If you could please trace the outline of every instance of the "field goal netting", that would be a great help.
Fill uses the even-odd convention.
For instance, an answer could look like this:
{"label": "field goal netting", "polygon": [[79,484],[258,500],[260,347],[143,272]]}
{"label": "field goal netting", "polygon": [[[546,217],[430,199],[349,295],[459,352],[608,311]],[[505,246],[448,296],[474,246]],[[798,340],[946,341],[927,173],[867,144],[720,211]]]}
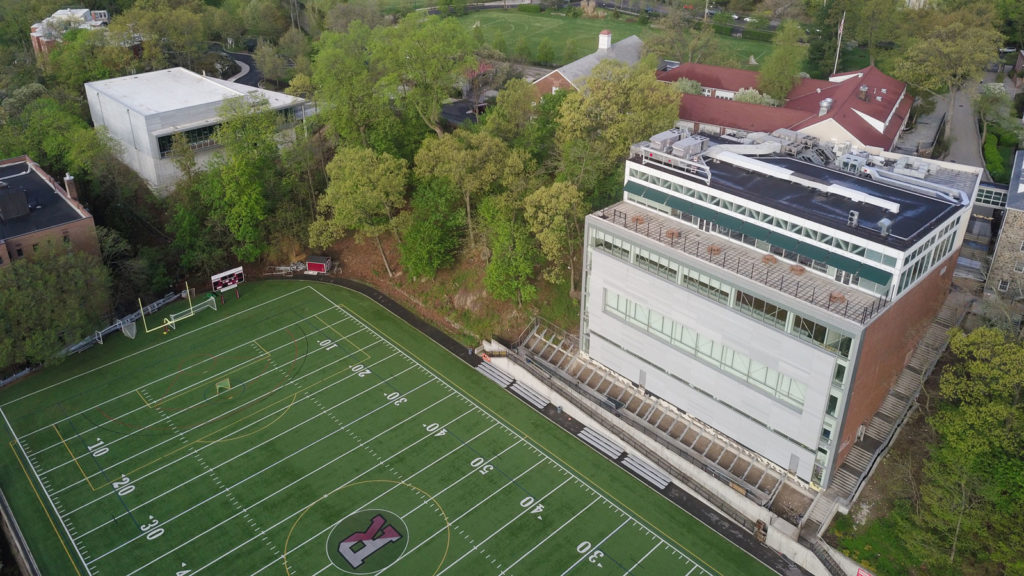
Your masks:
{"label": "field goal netting", "polygon": [[166,318],[164,324],[175,330],[176,328],[176,322],[193,316],[200,311],[209,308],[217,310],[216,300],[213,296],[207,297],[207,299],[192,306],[188,309],[180,312],[170,314],[169,318]]}

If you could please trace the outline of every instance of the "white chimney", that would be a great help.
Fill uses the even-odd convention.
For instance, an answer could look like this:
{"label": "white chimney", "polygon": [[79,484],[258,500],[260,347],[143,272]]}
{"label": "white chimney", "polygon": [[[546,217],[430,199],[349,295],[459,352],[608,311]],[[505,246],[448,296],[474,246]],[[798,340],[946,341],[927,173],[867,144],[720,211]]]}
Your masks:
{"label": "white chimney", "polygon": [[74,177],[70,173],[66,173],[64,180],[64,184],[67,195],[71,199],[78,200],[78,195],[77,186]]}
{"label": "white chimney", "polygon": [[824,98],[820,103],[819,116],[825,116],[829,111],[834,100],[830,98]]}
{"label": "white chimney", "polygon": [[606,29],[600,32],[599,38],[599,42],[598,51],[606,51],[610,49],[612,43],[611,40],[611,31]]}

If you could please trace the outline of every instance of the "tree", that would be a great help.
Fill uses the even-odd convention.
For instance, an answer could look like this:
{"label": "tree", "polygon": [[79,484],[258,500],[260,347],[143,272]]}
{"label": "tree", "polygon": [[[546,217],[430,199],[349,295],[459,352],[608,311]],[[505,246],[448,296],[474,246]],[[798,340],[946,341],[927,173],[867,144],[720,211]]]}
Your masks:
{"label": "tree", "polygon": [[0,366],[47,364],[61,361],[59,353],[66,346],[76,343],[95,330],[101,319],[109,313],[109,299],[110,281],[106,270],[98,258],[90,254],[69,250],[60,244],[49,242],[32,257],[15,260],[0,270],[0,291],[4,296],[4,304],[0,309]]}
{"label": "tree", "polygon": [[278,43],[278,50],[281,55],[293,61],[301,57],[308,57],[310,50],[310,45],[308,37],[298,28],[292,27],[283,35]]}
{"label": "tree", "polygon": [[252,95],[229,100],[221,107],[220,115],[226,119],[215,131],[215,140],[224,147],[214,160],[219,185],[214,189],[206,189],[204,200],[214,217],[225,223],[234,241],[232,250],[242,262],[255,262],[264,252],[267,245],[265,219],[271,210],[270,193],[279,181],[279,154],[277,135],[280,119],[276,112],[270,109],[267,101]]}
{"label": "tree", "polygon": [[251,0],[244,9],[243,16],[246,29],[251,34],[259,38],[271,40],[277,40],[289,28],[289,19],[279,3],[273,0]]}
{"label": "tree", "polygon": [[770,54],[764,59],[760,70],[758,89],[778,101],[784,101],[788,93],[799,81],[798,75],[802,68],[807,55],[807,47],[799,42],[804,32],[795,21],[785,21],[778,30],[772,41],[773,48]]}
{"label": "tree", "polygon": [[901,13],[898,3],[888,0],[864,0],[860,4],[857,11],[858,21],[856,28],[857,36],[867,47],[870,60],[870,65],[875,66],[878,42],[894,40]]}
{"label": "tree", "polygon": [[[895,75],[902,80],[933,93],[948,91],[947,119],[952,116],[954,104],[953,95],[966,84],[980,78],[984,69],[1001,44],[1001,36],[991,23],[976,15],[973,11],[964,10],[943,15],[936,26],[914,41],[901,59],[896,64]],[[951,122],[946,122],[944,136],[949,139]]]}
{"label": "tree", "polygon": [[318,202],[318,217],[310,227],[310,245],[325,249],[350,231],[355,232],[356,239],[373,238],[390,277],[392,272],[379,238],[381,234],[389,230],[396,234],[392,221],[397,212],[405,203],[404,195],[408,176],[406,160],[365,148],[340,148],[327,167],[330,180],[325,194]]}
{"label": "tree", "polygon": [[553,63],[555,56],[553,47],[548,37],[544,37],[539,44],[537,48],[536,61],[541,65],[549,65]]}
{"label": "tree", "polygon": [[120,15],[111,18],[109,28],[113,46],[131,46],[142,40],[142,65],[151,70],[166,68],[168,63],[188,67],[205,50],[206,32],[200,3],[189,0],[181,2],[172,2],[168,0],[156,0],[137,4]]}
{"label": "tree", "polygon": [[734,97],[734,101],[761,105],[768,106],[773,106],[777,104],[774,98],[767,94],[764,94],[755,89],[750,88],[750,89],[745,88],[738,91],[737,92]]}
{"label": "tree", "polygon": [[425,140],[415,157],[415,175],[422,180],[433,178],[445,179],[463,194],[467,227],[471,246],[475,244],[472,214],[474,202],[486,193],[494,190],[503,172],[505,160],[508,154],[508,147],[500,140],[485,132],[471,132],[462,128],[451,134],[445,134],[436,139],[432,138]]}
{"label": "tree", "polygon": [[258,43],[257,47],[253,54],[253,57],[258,68],[265,78],[274,82],[281,83],[288,81],[293,71],[289,66],[287,60],[280,54],[278,49],[270,42],[265,41],[261,39]]}
{"label": "tree", "polygon": [[521,209],[515,201],[503,196],[492,196],[485,199],[481,206],[481,217],[485,224],[490,252],[490,258],[486,266],[484,284],[491,295],[500,300],[515,300],[519,306],[536,298],[536,288],[532,283],[534,268],[540,259],[534,239],[529,234],[528,227],[522,218]]}
{"label": "tree", "polygon": [[611,59],[603,61],[596,66],[581,91],[568,94],[560,107],[556,140],[560,157],[559,178],[574,184],[586,194],[592,207],[605,204],[621,191],[621,178],[611,178],[620,174],[622,162],[629,150],[630,145],[671,127],[677,119],[679,96],[670,85],[658,81],[650,71],[641,67],[631,67]]}
{"label": "tree", "polygon": [[529,82],[523,79],[516,78],[508,81],[503,89],[498,93],[495,104],[488,109],[483,119],[483,130],[501,139],[515,147],[525,135],[534,115],[534,110],[537,94],[536,88]]}
{"label": "tree", "polygon": [[378,3],[370,0],[350,0],[349,2],[337,3],[328,10],[325,19],[325,27],[329,30],[336,32],[345,32],[352,22],[359,21],[370,28],[374,28],[384,23],[384,16],[381,11]]}
{"label": "tree", "polygon": [[464,236],[466,226],[465,213],[462,208],[462,194],[444,179],[430,178],[418,185],[411,201],[411,224],[404,234],[400,248],[402,264],[407,273],[414,278],[432,278],[438,270],[448,267],[453,263]]}
{"label": "tree", "polygon": [[582,193],[572,184],[565,182],[556,182],[548,186],[540,188],[525,198],[525,218],[538,242],[541,250],[550,264],[544,278],[553,283],[560,284],[568,277],[570,284],[570,293],[575,294],[576,288],[575,282],[579,257],[583,241],[583,224],[587,211]]}
{"label": "tree", "polygon": [[1004,84],[1000,83],[990,83],[983,85],[972,101],[972,108],[979,116],[981,120],[982,130],[980,138],[981,142],[985,141],[989,124],[995,125],[1006,131],[1012,131],[1021,132],[1021,125],[1014,112],[1012,98],[1006,91]]}
{"label": "tree", "polygon": [[371,54],[373,63],[386,73],[377,83],[377,89],[394,97],[398,105],[418,117],[440,137],[443,133],[440,121],[441,105],[463,78],[464,74],[475,67],[474,46],[471,33],[459,21],[414,13],[405,17],[394,27],[380,28],[375,31]]}
{"label": "tree", "polygon": [[680,78],[674,83],[674,87],[679,93],[683,94],[698,95],[702,93],[702,88],[699,81],[687,78]]}

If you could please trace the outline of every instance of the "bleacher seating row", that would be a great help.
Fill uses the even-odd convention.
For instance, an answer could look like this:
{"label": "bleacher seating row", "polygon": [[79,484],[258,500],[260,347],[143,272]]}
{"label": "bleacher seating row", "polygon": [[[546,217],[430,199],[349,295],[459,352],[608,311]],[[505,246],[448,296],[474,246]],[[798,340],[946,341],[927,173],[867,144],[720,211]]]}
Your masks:
{"label": "bleacher seating row", "polygon": [[589,428],[585,428],[579,432],[578,437],[592,447],[612,460],[615,461],[622,456],[625,451],[622,447],[600,434]]}
{"label": "bleacher seating row", "polygon": [[512,376],[496,367],[491,362],[482,362],[475,368],[488,378],[504,388],[508,387],[516,381]]}
{"label": "bleacher seating row", "polygon": [[670,484],[671,478],[660,470],[642,460],[631,455],[626,455],[621,462],[626,468],[642,479],[653,485],[659,490],[662,490]]}
{"label": "bleacher seating row", "polygon": [[514,380],[508,389],[527,402],[535,407],[539,410],[543,411],[549,403],[548,399],[531,388]]}

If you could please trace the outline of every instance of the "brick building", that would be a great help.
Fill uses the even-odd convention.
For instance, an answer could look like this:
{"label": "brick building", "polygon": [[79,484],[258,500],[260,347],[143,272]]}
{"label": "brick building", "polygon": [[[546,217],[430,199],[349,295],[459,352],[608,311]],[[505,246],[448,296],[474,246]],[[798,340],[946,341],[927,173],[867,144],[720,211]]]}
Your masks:
{"label": "brick building", "polygon": [[0,161],[0,267],[9,265],[11,261],[31,256],[49,242],[69,244],[76,249],[100,256],[99,245],[92,216],[78,200],[76,184],[70,175],[66,176],[63,187],[26,156]]}
{"label": "brick building", "polygon": [[577,91],[583,86],[586,78],[601,61],[608,59],[616,60],[632,65],[638,62],[641,56],[643,43],[637,36],[631,36],[613,44],[611,31],[603,30],[599,36],[598,50],[551,72],[535,81],[534,85],[541,96],[552,93],[561,89]]}
{"label": "brick building", "polygon": [[30,37],[37,62],[42,62],[43,58],[61,41],[65,32],[73,28],[94,29],[105,26],[109,20],[107,10],[92,10],[84,8],[66,8],[57,11],[43,21],[33,24],[30,31]]}

